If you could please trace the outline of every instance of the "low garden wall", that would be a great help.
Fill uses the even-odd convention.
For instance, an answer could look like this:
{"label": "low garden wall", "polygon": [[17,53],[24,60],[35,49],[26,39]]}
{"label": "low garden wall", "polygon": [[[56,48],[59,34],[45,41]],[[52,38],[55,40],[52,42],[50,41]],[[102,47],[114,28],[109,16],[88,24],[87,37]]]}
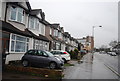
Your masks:
{"label": "low garden wall", "polygon": [[28,67],[18,66],[10,65],[6,65],[5,67],[6,71],[14,72],[21,73],[22,73],[35,76],[39,76],[43,78],[47,78],[56,79],[61,79],[63,75],[63,74],[62,70],[48,69],[40,68]]}

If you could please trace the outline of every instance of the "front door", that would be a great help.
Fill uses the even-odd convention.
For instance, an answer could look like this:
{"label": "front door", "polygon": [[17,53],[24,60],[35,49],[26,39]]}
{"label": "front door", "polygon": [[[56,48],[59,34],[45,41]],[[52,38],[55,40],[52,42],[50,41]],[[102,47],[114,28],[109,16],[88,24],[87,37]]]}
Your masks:
{"label": "front door", "polygon": [[[2,58],[2,67],[3,65],[2,69],[4,70],[4,66],[6,59],[6,54],[7,56],[6,52],[9,52],[9,40],[10,34],[8,33],[2,32],[2,35],[0,37],[0,50]],[[0,33],[1,33],[1,32],[0,31]]]}
{"label": "front door", "polygon": [[1,45],[0,51],[3,53],[5,53],[5,51],[9,52],[9,43],[10,33],[4,32],[2,32],[2,36],[0,38],[0,47]]}

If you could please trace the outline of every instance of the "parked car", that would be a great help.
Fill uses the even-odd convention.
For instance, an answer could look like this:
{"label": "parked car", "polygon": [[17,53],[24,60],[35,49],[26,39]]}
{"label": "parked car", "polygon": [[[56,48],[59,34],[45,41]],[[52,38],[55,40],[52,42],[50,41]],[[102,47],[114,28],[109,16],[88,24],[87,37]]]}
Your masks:
{"label": "parked car", "polygon": [[110,54],[111,56],[115,56],[118,55],[114,52],[111,52]]}
{"label": "parked car", "polygon": [[80,50],[81,54],[86,54],[88,52],[85,50]]}
{"label": "parked car", "polygon": [[107,54],[111,54],[111,52],[107,52]]}
{"label": "parked car", "polygon": [[106,54],[106,52],[104,51],[100,51],[99,54]]}
{"label": "parked car", "polygon": [[55,56],[58,56],[62,58],[65,64],[66,62],[71,60],[70,55],[68,52],[61,50],[54,50],[50,52]]}
{"label": "parked car", "polygon": [[108,52],[106,53],[112,56],[116,56],[117,54],[114,52]]}
{"label": "parked car", "polygon": [[45,67],[49,67],[50,69],[61,68],[62,68],[64,64],[63,60],[62,60],[58,57],[56,57],[51,53],[47,51],[39,50],[28,50],[30,51],[26,52],[22,58],[22,63],[24,67],[30,66]]}

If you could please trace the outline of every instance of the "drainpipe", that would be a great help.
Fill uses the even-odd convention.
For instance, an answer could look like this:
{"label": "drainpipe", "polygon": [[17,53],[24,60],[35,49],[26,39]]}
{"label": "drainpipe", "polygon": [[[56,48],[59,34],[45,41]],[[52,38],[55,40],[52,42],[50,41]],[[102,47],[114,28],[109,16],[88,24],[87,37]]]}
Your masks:
{"label": "drainpipe", "polygon": [[7,13],[8,3],[6,1],[6,4],[5,15],[4,21],[6,22]]}

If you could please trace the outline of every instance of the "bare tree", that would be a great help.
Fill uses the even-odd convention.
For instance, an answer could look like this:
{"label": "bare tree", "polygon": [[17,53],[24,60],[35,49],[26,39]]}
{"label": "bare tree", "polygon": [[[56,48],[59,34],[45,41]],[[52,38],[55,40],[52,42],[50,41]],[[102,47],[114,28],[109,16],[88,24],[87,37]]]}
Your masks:
{"label": "bare tree", "polygon": [[116,41],[111,41],[109,44],[109,46],[114,47],[119,43],[115,40]]}

